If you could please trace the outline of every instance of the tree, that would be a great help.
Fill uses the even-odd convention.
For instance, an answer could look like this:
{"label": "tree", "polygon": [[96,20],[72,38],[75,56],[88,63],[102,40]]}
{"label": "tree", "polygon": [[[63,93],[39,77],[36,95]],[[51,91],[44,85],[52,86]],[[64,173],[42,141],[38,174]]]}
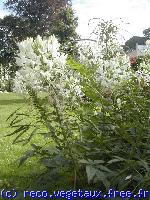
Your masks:
{"label": "tree", "polygon": [[76,55],[77,53],[76,40],[78,37],[77,33],[76,32],[76,28],[78,24],[77,21],[78,20],[76,16],[75,18],[74,15],[72,8],[69,6],[66,8],[62,8],[55,17],[53,21],[53,24],[50,31],[51,33],[58,37],[59,41],[62,45],[63,48],[61,49],[71,55]]}
{"label": "tree", "polygon": [[118,50],[117,47],[118,47],[117,43],[117,39],[118,27],[114,24],[112,20],[107,21],[103,20],[98,23],[98,29],[100,30],[95,33],[98,34],[98,39],[100,43],[103,48],[102,52],[104,56],[104,59],[108,60],[114,56],[114,54],[115,56]]}
{"label": "tree", "polygon": [[119,27],[116,27],[118,26],[114,24],[112,20],[107,20],[109,21],[99,18],[94,18],[89,21],[96,20],[98,20],[97,24],[92,33],[91,36],[93,35],[94,37],[98,43],[99,48],[101,49],[100,53],[103,58],[103,59],[108,60],[115,56],[118,51],[120,52],[120,48],[118,44],[117,36]]}
{"label": "tree", "polygon": [[68,54],[77,54],[76,42],[76,38],[78,37],[76,30],[78,18],[74,16],[74,14],[73,10],[71,6],[71,0],[42,0],[44,1],[38,0],[6,0],[5,6],[12,11],[13,11],[15,20],[12,20],[16,23],[11,23],[14,25],[10,25],[13,33],[13,36],[17,42],[18,41],[24,40],[28,37],[33,37],[34,39],[37,35],[44,36],[48,36],[53,34],[57,36],[59,40],[60,44],[62,44],[63,50]]}
{"label": "tree", "polygon": [[[21,23],[18,25],[20,34],[19,32],[17,37],[21,36],[23,40],[24,39],[28,37],[32,37],[34,38],[38,35],[43,36],[53,34],[57,34],[58,38],[59,38],[61,43],[64,43],[64,37],[61,37],[63,33],[67,39],[71,38],[76,36],[75,30],[77,26],[77,19],[74,15],[73,11],[71,7],[71,1],[69,0],[16,0],[6,0],[5,4],[7,8],[11,10],[15,15],[15,16],[20,18]],[[26,29],[23,31],[21,30]]]}
{"label": "tree", "polygon": [[[17,47],[16,40],[18,39],[13,36],[16,34],[14,30],[17,32],[17,28],[15,29],[13,28],[18,26],[17,25],[19,21],[18,20],[16,17],[9,15],[11,16],[7,16],[2,19],[0,19],[0,56],[1,74],[5,80],[6,77],[5,83],[3,87],[4,90],[11,91],[12,87],[12,80],[14,76],[16,71],[18,70],[18,66],[15,63],[15,58],[17,50],[18,49]],[[0,90],[2,89],[0,85]]]}
{"label": "tree", "polygon": [[7,8],[14,13],[10,15],[3,18],[5,19],[0,19],[0,64],[2,64],[3,68],[10,72],[11,77],[13,77],[18,68],[15,63],[15,59],[16,53],[18,49],[17,46],[17,42],[24,40],[28,37],[33,37],[34,39],[37,35],[44,36],[48,36],[54,34],[58,37],[60,44],[62,44],[62,49],[68,54],[72,55],[77,53],[76,44],[75,40],[77,37],[76,29],[77,25],[77,17],[75,17],[71,5],[71,0],[11,0],[6,0],[5,3],[6,8]]}
{"label": "tree", "polygon": [[131,50],[135,50],[136,48],[136,44],[143,45],[145,45],[145,43],[147,39],[146,37],[133,36],[133,37],[126,41],[125,43],[124,50],[126,51]]}
{"label": "tree", "polygon": [[143,31],[144,36],[148,39],[150,38],[150,28],[148,28]]}
{"label": "tree", "polygon": [[[11,16],[7,16],[0,20],[0,63],[2,64],[4,68],[10,71],[10,74],[14,72],[15,71],[13,63],[15,63],[15,57],[17,49],[16,40],[17,38],[14,37],[16,34],[17,33],[13,31],[16,30],[16,31],[18,30],[13,28],[16,27],[17,27],[18,20],[17,18],[10,15]],[[13,69],[12,67],[13,65]]]}

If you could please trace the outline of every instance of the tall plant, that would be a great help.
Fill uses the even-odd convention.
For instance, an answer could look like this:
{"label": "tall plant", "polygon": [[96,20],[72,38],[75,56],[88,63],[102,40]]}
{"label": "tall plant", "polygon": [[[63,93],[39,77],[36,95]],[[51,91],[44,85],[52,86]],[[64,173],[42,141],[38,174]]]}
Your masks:
{"label": "tall plant", "polygon": [[[11,115],[12,119],[10,125],[18,128],[10,135],[17,134],[14,143],[20,142],[20,137],[28,130],[32,130],[30,135],[26,141],[30,141],[41,125],[45,126],[47,135],[53,139],[55,151],[34,145],[32,145],[33,150],[27,153],[21,160],[21,162],[25,161],[28,157],[40,154],[42,163],[49,168],[53,169],[59,166],[74,172],[74,186],[81,186],[81,181],[86,188],[85,177],[85,171],[87,175],[88,185],[93,184],[95,187],[100,185],[104,191],[108,190],[110,186],[120,190],[132,190],[136,192],[139,186],[148,188],[149,172],[149,127],[149,85],[148,78],[144,77],[145,70],[141,69],[143,76],[138,76],[129,66],[129,61],[127,57],[119,53],[108,59],[102,58],[95,59],[97,55],[93,50],[89,59],[89,52],[81,52],[81,59],[77,62],[71,60],[67,60],[67,56],[59,51],[59,44],[56,38],[52,36],[47,39],[39,36],[34,40],[30,38],[19,44],[20,52],[16,61],[22,68],[17,72],[15,82],[15,90],[25,92],[29,95],[34,111],[35,121],[24,124],[21,118],[22,114],[18,111]],[[41,100],[39,92],[45,92],[46,97]],[[142,63],[143,67],[147,70],[149,65]],[[29,117],[29,112],[26,116]]]}

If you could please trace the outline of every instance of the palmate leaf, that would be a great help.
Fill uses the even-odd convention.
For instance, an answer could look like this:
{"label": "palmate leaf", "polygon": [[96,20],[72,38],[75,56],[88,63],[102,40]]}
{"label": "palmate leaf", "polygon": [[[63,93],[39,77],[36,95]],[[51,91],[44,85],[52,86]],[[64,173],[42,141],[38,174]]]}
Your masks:
{"label": "palmate leaf", "polygon": [[[18,119],[18,120],[16,120],[19,117],[17,116],[10,124],[11,127],[14,127],[18,125],[14,125],[20,123],[23,119]],[[16,120],[16,121],[15,120]]]}
{"label": "palmate leaf", "polygon": [[[17,141],[24,133],[27,132],[29,129],[30,128],[30,125],[27,126],[18,134],[18,136],[13,140],[13,144],[15,144],[19,142]],[[20,141],[19,141],[20,142]]]}
{"label": "palmate leaf", "polygon": [[126,160],[125,159],[118,156],[114,156],[113,155],[114,159],[112,159],[106,163],[110,164],[118,162],[122,162]]}
{"label": "palmate leaf", "polygon": [[[18,134],[18,136],[14,139],[12,144],[14,144],[19,143],[17,141],[26,131],[26,129],[24,130]],[[20,141],[19,140],[19,142],[20,142]]]}
{"label": "palmate leaf", "polygon": [[108,189],[110,188],[110,181],[108,181],[107,174],[107,172],[102,172],[104,171],[97,170],[96,175],[94,179],[94,183],[99,182],[97,181],[101,181],[107,190]]}
{"label": "palmate leaf", "polygon": [[18,120],[18,116],[14,116],[16,117],[10,122],[10,125],[11,127],[14,123],[17,118]]}
{"label": "palmate leaf", "polygon": [[18,113],[16,112],[22,108],[19,108],[13,112],[7,119],[7,121],[11,119],[12,118],[13,118],[10,122],[9,126],[12,127],[18,127],[21,125],[19,123],[25,119],[26,118],[19,118],[21,117],[25,116],[23,117],[29,117],[29,115],[25,113]]}
{"label": "palmate leaf", "polygon": [[[98,169],[93,167],[92,165],[88,165],[86,166],[86,170],[88,181],[89,184],[92,180],[94,183],[95,183],[99,181],[100,181],[104,184],[105,188],[109,189],[108,188],[110,187],[110,183],[107,178],[108,176],[108,172],[109,172],[113,173],[107,168],[106,168],[103,166],[101,170]],[[103,170],[105,171],[100,171]]]}
{"label": "palmate leaf", "polygon": [[26,139],[24,144],[22,145],[24,145],[28,144],[36,133],[39,128],[39,126],[36,126],[31,133],[29,137],[29,138]]}
{"label": "palmate leaf", "polygon": [[88,181],[89,184],[94,178],[97,172],[97,169],[95,168],[91,165],[87,165],[86,168],[86,170]]}
{"label": "palmate leaf", "polygon": [[29,129],[30,125],[20,125],[18,129],[15,130],[11,133],[6,135],[5,137],[14,135],[21,132],[25,132]]}
{"label": "palmate leaf", "polygon": [[112,159],[106,163],[110,164],[114,163],[118,162],[121,162],[121,160],[117,159]]}
{"label": "palmate leaf", "polygon": [[96,167],[100,168],[99,169],[108,173],[114,173],[114,171],[112,171],[105,166],[101,165],[100,165]]}
{"label": "palmate leaf", "polygon": [[17,116],[24,116],[29,117],[29,115],[24,113],[16,113]]}
{"label": "palmate leaf", "polygon": [[102,164],[106,162],[103,160],[94,160],[94,164]]}
{"label": "palmate leaf", "polygon": [[16,114],[18,110],[22,109],[21,108],[21,107],[17,109],[12,113],[10,114],[6,120],[7,121],[15,115],[13,114]]}
{"label": "palmate leaf", "polygon": [[30,125],[32,124],[27,124],[29,125],[20,125],[19,128],[18,128],[11,133],[6,135],[5,136],[5,137],[12,136],[16,134],[18,134],[16,138],[14,139],[12,144],[14,144],[24,141],[24,139],[22,140],[18,140],[20,137],[30,129]]}
{"label": "palmate leaf", "polygon": [[93,160],[87,159],[89,160],[82,159],[78,161],[80,162],[79,163],[83,164],[87,164],[96,166],[98,164],[102,164],[106,162],[102,160]]}
{"label": "palmate leaf", "polygon": [[79,163],[84,164],[89,164],[89,161],[88,161],[84,159],[80,160],[79,159]]}

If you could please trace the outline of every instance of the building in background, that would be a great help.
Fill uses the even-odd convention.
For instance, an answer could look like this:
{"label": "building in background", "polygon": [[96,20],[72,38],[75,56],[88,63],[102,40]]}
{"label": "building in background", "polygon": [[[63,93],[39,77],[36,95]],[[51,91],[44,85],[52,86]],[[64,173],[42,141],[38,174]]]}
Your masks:
{"label": "building in background", "polygon": [[136,45],[136,49],[134,50],[128,51],[127,54],[130,58],[133,57],[143,56],[149,54],[150,52],[148,51],[149,47],[149,46],[145,44],[146,45],[139,45],[137,42]]}

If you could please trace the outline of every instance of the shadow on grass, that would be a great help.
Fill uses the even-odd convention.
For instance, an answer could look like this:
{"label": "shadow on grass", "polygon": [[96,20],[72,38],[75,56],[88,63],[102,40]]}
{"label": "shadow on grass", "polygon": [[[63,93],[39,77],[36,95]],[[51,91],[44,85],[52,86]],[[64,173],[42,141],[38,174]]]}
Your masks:
{"label": "shadow on grass", "polygon": [[27,102],[23,99],[12,99],[8,100],[0,100],[0,105],[5,105],[18,104],[25,103]]}
{"label": "shadow on grass", "polygon": [[[22,170],[22,176],[21,174],[18,176],[10,176],[2,175],[1,179],[4,180],[3,185],[0,185],[0,190],[2,190],[4,188],[9,191],[10,190],[15,189],[18,193],[17,197],[14,199],[19,200],[23,198],[23,192],[26,191],[46,191],[50,194],[53,194],[54,191],[62,190],[66,191],[73,190],[73,186],[67,183],[68,181],[62,177],[60,177],[60,174],[52,174],[51,171],[46,171],[46,170],[42,172],[40,170],[36,172],[36,175],[32,175],[31,173],[25,175],[24,177],[23,172]],[[30,198],[28,194],[26,198],[28,200],[32,199]],[[46,198],[41,198],[39,199],[43,200]],[[54,199],[58,199],[58,198],[53,198]],[[59,198],[60,199],[62,199],[63,198]]]}

